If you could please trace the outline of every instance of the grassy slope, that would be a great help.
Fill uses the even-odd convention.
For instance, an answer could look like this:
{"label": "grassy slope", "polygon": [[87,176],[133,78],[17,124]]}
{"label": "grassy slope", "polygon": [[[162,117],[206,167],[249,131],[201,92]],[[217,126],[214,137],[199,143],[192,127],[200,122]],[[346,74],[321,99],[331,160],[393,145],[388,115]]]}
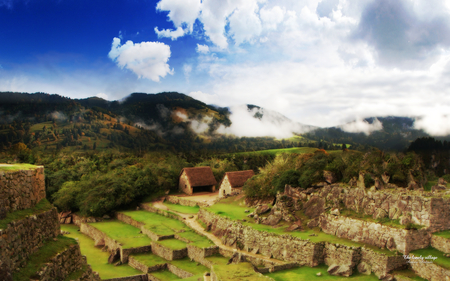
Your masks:
{"label": "grassy slope", "polygon": [[0,220],[0,229],[4,229],[7,225],[13,221],[14,221],[26,218],[28,216],[38,214],[52,209],[53,207],[44,197],[34,208],[28,209],[15,211],[11,213],[8,213],[6,217],[2,220]]}
{"label": "grassy slope", "polygon": [[30,164],[12,164],[10,165],[0,166],[0,171],[4,171],[6,172],[10,171],[27,170],[36,169],[38,166]]}
{"label": "grassy slope", "polygon": [[189,206],[185,206],[174,204],[168,202],[164,202],[164,205],[173,211],[186,214],[197,214],[199,210],[199,207],[197,206],[193,207]]}
{"label": "grassy slope", "polygon": [[177,280],[181,280],[183,278],[180,278],[174,274],[167,270],[161,270],[163,271],[158,271],[152,272],[149,274],[157,278],[158,280],[163,281]]}
{"label": "grassy slope", "polygon": [[186,243],[182,241],[175,239],[163,239],[165,240],[160,240],[155,242],[157,243],[173,250],[180,250],[186,248]]}
{"label": "grassy slope", "polygon": [[154,213],[146,211],[124,211],[120,212],[132,218],[137,221],[144,223],[146,228],[159,235],[172,235],[177,232],[190,230],[186,225],[181,222],[177,220],[173,219]]}
{"label": "grassy slope", "polygon": [[214,265],[213,268],[214,271],[219,280],[226,281],[265,281],[274,280],[269,277],[261,275],[253,270],[253,266],[250,263],[244,262],[238,264],[220,265]]}
{"label": "grassy slope", "polygon": [[445,238],[450,239],[450,230],[446,230],[444,231],[433,233],[433,235],[438,236]]}
{"label": "grassy slope", "polygon": [[106,222],[90,223],[90,225],[107,234],[111,238],[119,242],[123,245],[123,248],[131,248],[140,247],[144,246],[151,245],[152,240],[146,235],[141,233],[140,229],[125,223],[118,221],[110,221]]}
{"label": "grassy slope", "polygon": [[35,253],[30,256],[27,261],[27,265],[18,272],[13,272],[13,280],[16,281],[28,280],[33,277],[43,264],[47,262],[58,253],[59,253],[66,249],[71,245],[75,245],[76,241],[71,238],[59,236],[56,241],[51,240],[46,243]]}
{"label": "grassy slope", "polygon": [[178,235],[184,238],[189,240],[194,245],[200,248],[205,248],[215,245],[209,239],[192,231],[188,231],[184,232],[178,233]]}
{"label": "grassy slope", "polygon": [[120,277],[131,276],[141,274],[143,273],[127,265],[115,266],[107,262],[109,256],[109,252],[103,252],[101,249],[94,246],[94,241],[87,236],[78,231],[78,227],[74,225],[69,225],[65,224],[60,226],[62,230],[70,232],[70,234],[66,234],[65,236],[76,238],[80,246],[82,255],[86,255],[88,264],[90,264],[93,270],[99,273],[102,279],[107,279]]}
{"label": "grassy slope", "polygon": [[[328,266],[324,265],[321,265],[313,268],[307,267],[302,267],[294,269],[286,270],[265,274],[277,281],[287,281],[310,280],[319,280],[326,281],[324,280],[343,281],[347,281],[345,280],[354,281],[375,281],[379,279],[373,274],[368,276],[356,273],[349,277],[332,276],[327,273]],[[320,272],[322,275],[320,276],[315,275]]]}
{"label": "grassy slope", "polygon": [[234,153],[237,154],[269,154],[274,155],[282,153],[296,153],[300,154],[307,153],[314,153],[317,149],[318,148],[304,147],[295,147],[293,148],[275,149],[263,150],[250,152],[246,152]]}

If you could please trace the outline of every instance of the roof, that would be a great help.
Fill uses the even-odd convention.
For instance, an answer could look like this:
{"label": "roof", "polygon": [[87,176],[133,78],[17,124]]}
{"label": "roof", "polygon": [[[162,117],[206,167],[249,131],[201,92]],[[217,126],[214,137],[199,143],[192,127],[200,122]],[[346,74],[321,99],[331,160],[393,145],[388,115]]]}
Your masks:
{"label": "roof", "polygon": [[227,176],[230,183],[231,187],[235,188],[242,187],[248,179],[255,175],[253,170],[244,170],[246,171],[242,171],[228,172],[224,175]]}
{"label": "roof", "polygon": [[189,183],[192,187],[199,186],[204,186],[215,185],[217,182],[214,176],[210,167],[208,166],[204,166],[206,167],[199,167],[183,168],[181,172],[182,174],[183,170],[186,173]]}

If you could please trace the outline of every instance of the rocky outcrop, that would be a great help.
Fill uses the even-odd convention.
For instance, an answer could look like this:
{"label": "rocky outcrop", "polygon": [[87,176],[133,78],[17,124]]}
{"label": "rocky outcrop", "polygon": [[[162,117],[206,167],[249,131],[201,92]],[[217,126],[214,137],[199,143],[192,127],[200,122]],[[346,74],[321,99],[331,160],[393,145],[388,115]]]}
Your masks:
{"label": "rocky outcrop", "polygon": [[0,171],[0,204],[2,211],[6,214],[17,210],[21,210],[33,208],[38,202],[46,196],[45,190],[44,169],[42,166],[37,166],[33,169],[13,171]]}

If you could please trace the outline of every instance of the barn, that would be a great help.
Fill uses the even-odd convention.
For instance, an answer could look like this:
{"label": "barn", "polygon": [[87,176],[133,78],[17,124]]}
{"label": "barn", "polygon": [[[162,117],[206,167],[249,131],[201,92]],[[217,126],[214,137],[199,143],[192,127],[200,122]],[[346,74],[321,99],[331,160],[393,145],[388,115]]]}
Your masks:
{"label": "barn", "polygon": [[206,166],[207,167],[200,167],[182,168],[179,178],[179,190],[189,195],[191,195],[196,192],[200,192],[204,191],[215,192],[215,186],[217,182],[214,176],[210,167]]}
{"label": "barn", "polygon": [[223,197],[226,195],[230,195],[239,194],[242,190],[242,188],[246,181],[253,176],[254,176],[254,171],[252,170],[247,170],[243,171],[227,172],[221,182],[219,192],[219,197]]}

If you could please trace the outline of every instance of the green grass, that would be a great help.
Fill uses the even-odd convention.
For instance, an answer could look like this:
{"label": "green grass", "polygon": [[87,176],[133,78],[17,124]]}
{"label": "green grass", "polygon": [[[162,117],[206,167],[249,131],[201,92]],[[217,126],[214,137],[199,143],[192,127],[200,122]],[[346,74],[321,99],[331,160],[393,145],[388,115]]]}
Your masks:
{"label": "green grass", "polygon": [[450,258],[444,256],[444,253],[434,248],[430,247],[429,247],[425,249],[415,250],[413,251],[409,254],[414,254],[414,256],[421,256],[424,258],[424,261],[433,261],[430,259],[425,259],[425,258],[430,256],[432,257],[436,257],[436,258],[433,263],[447,269],[450,269]]}
{"label": "green grass", "polygon": [[243,262],[238,264],[220,265],[213,265],[213,270],[216,275],[218,280],[227,281],[266,281],[271,280],[270,277],[264,276],[259,273],[255,272],[251,263]]}
{"label": "green grass", "polygon": [[415,281],[426,281],[426,279],[422,278],[416,274],[413,270],[409,269],[406,269],[402,270],[396,270],[391,273],[392,275],[397,276],[407,277],[408,278]]}
{"label": "green grass", "polygon": [[[328,274],[327,270],[329,266],[321,265],[313,268],[307,267],[302,267],[275,272],[266,274],[266,276],[273,278],[276,281],[282,281],[315,280],[322,280],[345,281],[347,280],[352,281],[374,281],[379,279],[373,274],[368,276],[356,273],[349,277],[333,276]],[[316,275],[319,271],[322,275],[320,276]]]}
{"label": "green grass", "polygon": [[197,206],[193,207],[189,206],[184,206],[176,204],[173,204],[169,202],[164,202],[164,205],[173,211],[186,214],[197,214],[200,208]]}
{"label": "green grass", "polygon": [[165,264],[169,262],[163,258],[149,252],[150,253],[144,253],[132,254],[131,256],[136,259],[136,260],[149,267],[155,266],[156,265]]}
{"label": "green grass", "polygon": [[146,235],[141,233],[140,229],[120,221],[109,221],[107,222],[90,223],[88,224],[107,234],[107,236],[117,241],[122,244],[123,248],[133,248],[151,245],[152,240]]}
{"label": "green grass", "polygon": [[173,250],[180,250],[186,248],[186,243],[182,241],[175,239],[167,239],[163,240],[157,241],[155,242],[157,243]]}
{"label": "green grass", "polygon": [[216,265],[227,265],[229,258],[224,257],[220,255],[213,255],[215,256],[211,256],[204,258],[209,261]]}
{"label": "green grass", "polygon": [[182,237],[191,241],[191,244],[200,248],[205,248],[215,245],[209,239],[192,231],[185,231],[187,232],[182,232],[177,234]]}
{"label": "green grass", "polygon": [[274,149],[264,150],[249,152],[244,152],[234,153],[238,155],[241,154],[265,154],[274,155],[282,153],[295,153],[299,154],[310,153],[314,153],[317,149],[318,148],[304,147],[294,147],[294,148]]}
{"label": "green grass", "polygon": [[36,169],[38,166],[30,164],[23,163],[21,164],[9,164],[6,166],[0,166],[0,171],[5,171],[5,172],[23,170],[27,170]]}
{"label": "green grass", "polygon": [[64,235],[69,237],[76,238],[80,246],[82,255],[85,255],[87,258],[87,263],[91,265],[93,271],[97,271],[102,279],[108,279],[120,277],[130,276],[142,274],[142,272],[131,267],[127,265],[115,266],[107,262],[109,256],[109,252],[102,252],[101,249],[94,246],[94,240],[85,235],[78,231],[78,227],[74,225],[63,224],[61,227],[62,230],[70,232],[70,234]]}
{"label": "green grass", "polygon": [[83,265],[81,269],[78,270],[73,272],[67,276],[64,280],[65,281],[75,280],[80,278],[87,269],[88,267],[87,265]]}
{"label": "green grass", "polygon": [[446,230],[444,231],[433,233],[433,235],[445,238],[450,239],[450,230]]}
{"label": "green grass", "polygon": [[[233,220],[241,220],[245,219],[248,220],[252,220],[246,216],[254,210],[254,208],[250,208],[246,206],[244,202],[244,197],[236,201],[236,197],[230,197],[221,200],[217,203],[211,206],[206,208],[208,210],[212,212],[229,218]],[[250,212],[246,214],[245,210],[249,210]]]}
{"label": "green grass", "polygon": [[71,238],[62,236],[58,236],[57,241],[50,240],[43,245],[38,251],[30,256],[27,261],[27,265],[18,272],[13,272],[13,280],[16,281],[28,280],[36,275],[37,272],[44,263],[48,262],[57,254],[63,251],[72,245],[76,244],[75,240]]}
{"label": "green grass", "polygon": [[189,258],[186,257],[186,258],[178,260],[169,261],[169,263],[181,269],[191,273],[195,275],[201,275],[205,272],[210,272],[209,268],[206,267],[196,262],[191,262]]}
{"label": "green grass", "polygon": [[137,221],[144,223],[145,225],[144,227],[157,234],[162,236],[175,234],[177,232],[191,230],[187,226],[180,221],[170,218],[154,213],[146,211],[124,211],[120,212],[132,218]]}
{"label": "green grass", "polygon": [[203,275],[204,274],[199,274],[188,278],[183,278],[184,281],[202,281],[204,280]]}
{"label": "green grass", "polygon": [[28,216],[39,214],[46,211],[50,210],[54,207],[48,201],[48,200],[44,198],[34,207],[30,209],[20,210],[9,213],[7,215],[3,220],[0,220],[0,229],[2,229],[6,228],[8,224],[14,221],[26,218]]}
{"label": "green grass", "polygon": [[174,274],[167,270],[162,270],[164,271],[157,271],[149,273],[151,275],[155,277],[161,281],[177,280],[181,280],[181,278],[180,278]]}

